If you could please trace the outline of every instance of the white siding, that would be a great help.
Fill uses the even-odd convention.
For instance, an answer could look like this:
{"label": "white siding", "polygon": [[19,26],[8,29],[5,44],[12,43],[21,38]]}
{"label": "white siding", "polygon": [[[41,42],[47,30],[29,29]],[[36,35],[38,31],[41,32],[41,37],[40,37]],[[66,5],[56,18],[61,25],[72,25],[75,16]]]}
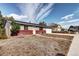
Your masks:
{"label": "white siding", "polygon": [[58,28],[58,31],[61,31],[61,28]]}
{"label": "white siding", "polygon": [[47,34],[51,34],[52,33],[52,29],[48,28],[44,28],[44,31],[45,29]]}
{"label": "white siding", "polygon": [[20,25],[20,30],[24,30],[24,25]]}
{"label": "white siding", "polygon": [[37,27],[30,27],[29,25],[28,30],[39,30],[39,28]]}
{"label": "white siding", "polygon": [[34,36],[36,33],[36,31],[34,29],[33,32]]}
{"label": "white siding", "polygon": [[61,26],[58,26],[58,31],[61,31]]}

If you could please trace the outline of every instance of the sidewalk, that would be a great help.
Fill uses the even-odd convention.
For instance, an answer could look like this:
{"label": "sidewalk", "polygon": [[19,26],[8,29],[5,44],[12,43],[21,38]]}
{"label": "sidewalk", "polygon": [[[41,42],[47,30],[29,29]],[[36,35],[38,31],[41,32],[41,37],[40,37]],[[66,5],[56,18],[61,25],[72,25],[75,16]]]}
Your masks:
{"label": "sidewalk", "polygon": [[71,45],[68,53],[68,56],[79,56],[79,34],[76,34],[74,37]]}
{"label": "sidewalk", "polygon": [[70,34],[58,33],[53,33],[51,34],[60,35],[64,35],[75,36],[77,34]]}

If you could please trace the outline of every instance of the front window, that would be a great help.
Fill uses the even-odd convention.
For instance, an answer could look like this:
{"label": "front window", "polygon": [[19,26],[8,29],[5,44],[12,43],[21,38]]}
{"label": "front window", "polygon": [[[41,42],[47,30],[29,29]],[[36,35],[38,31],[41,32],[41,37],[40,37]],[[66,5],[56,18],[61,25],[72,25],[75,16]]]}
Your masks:
{"label": "front window", "polygon": [[24,25],[24,30],[28,30],[28,26]]}

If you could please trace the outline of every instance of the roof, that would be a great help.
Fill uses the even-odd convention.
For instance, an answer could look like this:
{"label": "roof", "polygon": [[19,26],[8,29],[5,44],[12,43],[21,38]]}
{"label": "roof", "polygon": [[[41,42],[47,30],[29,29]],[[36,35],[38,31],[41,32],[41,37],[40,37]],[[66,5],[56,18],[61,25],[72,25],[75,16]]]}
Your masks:
{"label": "roof", "polygon": [[17,21],[15,22],[18,24],[29,26],[38,27],[49,28],[49,26],[42,26],[39,24],[27,22]]}

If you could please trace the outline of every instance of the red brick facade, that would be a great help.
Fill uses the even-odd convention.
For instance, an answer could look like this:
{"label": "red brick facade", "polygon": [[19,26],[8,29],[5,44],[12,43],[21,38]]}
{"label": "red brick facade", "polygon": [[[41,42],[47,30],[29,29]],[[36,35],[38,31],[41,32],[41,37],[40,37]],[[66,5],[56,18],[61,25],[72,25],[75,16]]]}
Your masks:
{"label": "red brick facade", "polygon": [[[23,34],[24,35],[32,35],[33,34],[33,30],[20,30],[18,34],[19,35]],[[43,34],[47,32],[44,30],[36,30],[36,34]]]}
{"label": "red brick facade", "polygon": [[18,35],[23,34],[24,35],[28,35],[33,34],[33,30],[20,30],[18,34]]}
{"label": "red brick facade", "polygon": [[43,34],[47,32],[44,30],[36,30],[36,34]]}

